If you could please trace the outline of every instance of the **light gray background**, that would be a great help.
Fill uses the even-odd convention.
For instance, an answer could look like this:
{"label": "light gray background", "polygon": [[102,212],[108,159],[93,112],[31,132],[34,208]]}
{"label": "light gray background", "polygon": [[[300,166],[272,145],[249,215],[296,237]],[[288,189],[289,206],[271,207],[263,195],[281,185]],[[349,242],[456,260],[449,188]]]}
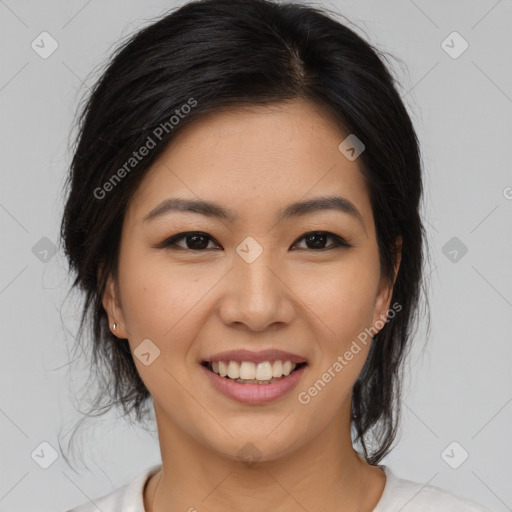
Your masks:
{"label": "light gray background", "polygon": [[[358,32],[379,47],[404,60],[405,67],[391,61],[402,82],[404,98],[418,130],[425,168],[426,204],[425,213],[432,253],[430,300],[432,311],[432,332],[424,350],[424,329],[420,329],[408,369],[401,441],[385,462],[401,477],[436,485],[478,501],[496,511],[512,510],[511,422],[512,418],[512,338],[512,176],[510,158],[512,127],[512,1],[427,1],[423,0],[363,1],[338,1],[320,3],[344,14],[365,32]],[[44,236],[56,244],[62,207],[61,189],[69,160],[68,135],[79,100],[93,82],[92,69],[102,65],[120,40],[177,3],[134,0],[64,0],[42,1],[0,0],[0,89],[1,129],[0,218],[1,240],[0,295],[1,372],[0,377],[0,511],[57,512],[114,490],[160,459],[157,438],[138,427],[134,428],[111,415],[97,420],[82,441],[91,472],[73,473],[61,456],[46,470],[38,465],[52,450],[41,442],[47,442],[59,453],[58,429],[69,429],[77,419],[73,397],[87,374],[74,369],[74,386],[70,381],[67,364],[77,324],[78,298],[65,296],[70,284],[64,257],[32,249]],[[60,47],[45,60],[30,47],[44,30],[50,33]],[[441,44],[455,30],[470,44],[458,58],[452,58]],[[469,249],[455,262],[450,259],[446,245],[454,236]],[[454,465],[460,461],[463,448],[470,455],[458,469],[451,469],[441,454]],[[460,50],[461,40],[444,43]],[[444,450],[455,440],[455,449]]]}

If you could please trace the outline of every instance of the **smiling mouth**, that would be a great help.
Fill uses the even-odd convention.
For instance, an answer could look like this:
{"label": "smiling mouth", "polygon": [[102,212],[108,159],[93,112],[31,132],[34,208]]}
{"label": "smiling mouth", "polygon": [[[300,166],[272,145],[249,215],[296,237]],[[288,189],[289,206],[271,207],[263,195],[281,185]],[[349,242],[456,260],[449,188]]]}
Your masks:
{"label": "smiling mouth", "polygon": [[307,362],[296,363],[289,361],[284,361],[278,360],[272,362],[268,361],[257,363],[242,361],[217,361],[219,362],[203,361],[201,364],[211,372],[225,379],[242,384],[270,384],[285,379],[294,372],[307,365]]}

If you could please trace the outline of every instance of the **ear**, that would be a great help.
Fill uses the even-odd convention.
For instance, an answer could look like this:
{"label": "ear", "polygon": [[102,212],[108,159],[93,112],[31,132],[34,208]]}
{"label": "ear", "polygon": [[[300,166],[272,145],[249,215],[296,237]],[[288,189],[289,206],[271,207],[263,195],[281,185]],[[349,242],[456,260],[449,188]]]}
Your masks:
{"label": "ear", "polygon": [[[119,338],[128,338],[122,309],[119,297],[119,291],[112,274],[109,274],[102,298],[102,304],[108,316],[109,328],[114,335]],[[100,277],[102,272],[103,264],[101,263],[98,270],[98,280]],[[111,329],[115,321],[116,325],[116,330]]]}
{"label": "ear", "polygon": [[377,295],[374,312],[372,325],[374,331],[380,331],[384,325],[380,325],[386,322],[388,310],[389,311],[393,288],[400,265],[402,252],[402,236],[398,235],[395,240],[395,244],[397,252],[397,259],[394,271],[393,279],[392,283],[382,277],[380,281],[378,294]]}

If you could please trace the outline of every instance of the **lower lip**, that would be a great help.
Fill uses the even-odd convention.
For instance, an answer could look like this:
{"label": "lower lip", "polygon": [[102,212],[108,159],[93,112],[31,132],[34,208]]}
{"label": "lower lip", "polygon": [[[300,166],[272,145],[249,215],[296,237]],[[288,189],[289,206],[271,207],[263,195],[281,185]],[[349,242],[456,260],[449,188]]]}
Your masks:
{"label": "lower lip", "polygon": [[295,387],[302,376],[307,365],[303,366],[289,375],[280,379],[280,380],[270,384],[242,384],[232,380],[222,377],[202,365],[200,365],[216,389],[225,395],[240,402],[248,404],[258,404],[267,403],[278,399],[284,396],[288,393]]}

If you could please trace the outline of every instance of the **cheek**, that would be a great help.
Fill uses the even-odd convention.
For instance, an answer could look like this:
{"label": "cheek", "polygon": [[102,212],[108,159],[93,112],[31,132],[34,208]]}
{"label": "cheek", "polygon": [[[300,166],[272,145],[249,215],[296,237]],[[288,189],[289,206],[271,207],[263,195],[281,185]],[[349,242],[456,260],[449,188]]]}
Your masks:
{"label": "cheek", "polygon": [[132,342],[135,344],[145,338],[153,339],[159,345],[173,341],[173,347],[179,346],[179,340],[185,340],[193,334],[195,326],[199,325],[196,318],[202,308],[196,307],[219,278],[215,274],[203,275],[193,268],[172,264],[165,258],[165,254],[155,254],[143,249],[125,250],[119,264],[119,279],[123,313],[125,324]]}
{"label": "cheek", "polygon": [[128,240],[122,248],[119,264],[119,278],[123,315],[130,341],[134,343],[143,338],[158,339],[164,332],[172,327],[174,316],[179,314],[181,289],[183,289],[179,280],[179,274],[175,275],[171,284],[170,269],[166,272],[164,266],[148,255],[147,250],[131,245]]}
{"label": "cheek", "polygon": [[307,279],[302,278],[292,289],[301,290],[301,300],[317,318],[320,325],[324,326],[323,331],[328,337],[333,337],[337,340],[346,342],[371,324],[374,308],[379,276],[374,260],[360,253],[328,267],[320,266],[308,273]]}
{"label": "cheek", "polygon": [[343,406],[347,405],[353,387],[367,359],[372,337],[365,331],[371,324],[373,314],[375,286],[374,278],[369,271],[364,275],[361,263],[354,263],[337,270],[317,281],[318,286],[309,288],[308,305],[314,313],[318,327],[315,337],[317,341],[317,364],[313,367],[310,377],[298,392],[299,403],[306,404],[311,415],[319,417],[332,416]]}

